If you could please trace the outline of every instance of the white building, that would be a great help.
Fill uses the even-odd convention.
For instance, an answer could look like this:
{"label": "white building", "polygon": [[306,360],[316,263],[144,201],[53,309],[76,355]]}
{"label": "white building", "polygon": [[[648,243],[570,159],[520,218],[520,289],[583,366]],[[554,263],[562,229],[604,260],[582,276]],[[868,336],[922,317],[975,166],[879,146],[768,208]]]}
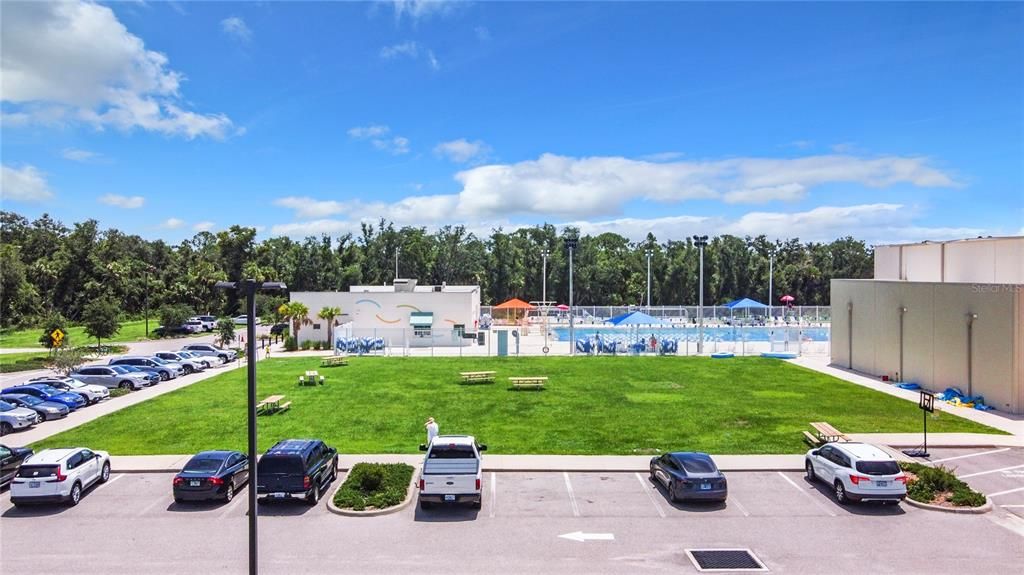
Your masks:
{"label": "white building", "polygon": [[887,376],[920,384],[925,389],[938,392],[954,386],[969,396],[983,395],[987,404],[1008,413],[1024,414],[1024,236],[885,246],[876,247],[874,280],[832,280],[831,363],[876,376]]}
{"label": "white building", "polygon": [[327,341],[328,335],[326,321],[316,319],[317,312],[325,306],[339,307],[343,314],[336,320],[335,337],[383,338],[386,345],[418,347],[471,345],[475,340],[480,314],[480,286],[418,286],[416,280],[398,279],[393,285],[371,286],[351,286],[348,292],[291,292],[291,300],[302,302],[309,308],[312,324],[299,328],[298,341]]}

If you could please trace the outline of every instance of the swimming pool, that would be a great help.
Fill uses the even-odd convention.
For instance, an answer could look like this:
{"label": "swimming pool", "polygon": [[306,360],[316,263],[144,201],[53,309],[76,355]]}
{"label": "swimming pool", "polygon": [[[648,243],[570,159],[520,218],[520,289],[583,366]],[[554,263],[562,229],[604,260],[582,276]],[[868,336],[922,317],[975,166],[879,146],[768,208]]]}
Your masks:
{"label": "swimming pool", "polygon": [[[781,341],[787,339],[794,341],[798,336],[805,341],[829,342],[829,328],[825,327],[750,326],[741,327],[735,326],[704,326],[704,342],[740,342],[738,341],[759,342]],[[652,334],[659,340],[666,338],[675,340],[696,342],[699,338],[699,328],[695,326],[680,327],[676,326],[667,327],[647,327],[639,329],[639,334],[649,338]],[[634,340],[638,332],[635,327],[607,327],[583,326],[575,328],[575,338],[592,338],[599,335],[604,339],[611,339]],[[559,341],[569,341],[569,327],[553,327],[552,332]]]}

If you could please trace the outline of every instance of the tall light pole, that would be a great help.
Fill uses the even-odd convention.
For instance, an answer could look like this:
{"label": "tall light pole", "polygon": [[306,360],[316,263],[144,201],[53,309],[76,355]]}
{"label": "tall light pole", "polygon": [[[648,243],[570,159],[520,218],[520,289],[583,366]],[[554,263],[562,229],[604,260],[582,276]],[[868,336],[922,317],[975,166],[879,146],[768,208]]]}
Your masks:
{"label": "tall light pole", "polygon": [[246,296],[247,334],[247,395],[248,411],[247,416],[248,426],[248,502],[249,552],[248,565],[250,575],[254,575],[258,572],[257,517],[257,435],[256,354],[257,350],[255,330],[255,298],[257,291],[276,291],[288,289],[283,282],[260,282],[254,279],[246,279],[238,282],[221,281],[215,284],[216,289],[235,290]]}
{"label": "tall light pole", "polygon": [[395,255],[395,274],[394,276],[396,281],[399,277],[398,268],[399,264],[399,260],[400,246],[396,246]]}
{"label": "tall light pole", "polygon": [[149,305],[148,301],[149,289],[148,276],[149,272],[156,269],[147,264],[144,269],[144,291],[145,325],[145,332],[147,340],[149,335],[148,319]]}
{"label": "tall light pole", "polygon": [[578,238],[574,233],[564,238],[565,245],[568,250],[569,256],[569,328],[570,350],[570,355],[575,355],[574,318],[573,273],[573,256],[578,242]]}
{"label": "tall light pole", "polygon": [[550,253],[547,249],[543,249],[541,253],[543,261],[542,268],[542,302],[541,304],[544,316],[544,337],[545,339],[544,346],[545,355],[549,349],[548,344],[548,311],[548,305],[546,297],[546,269],[547,259]]}
{"label": "tall light pole", "polygon": [[773,277],[773,273],[774,251],[770,251],[769,254],[770,263],[769,276],[768,304],[769,308],[769,316],[774,322],[773,311]]}
{"label": "tall light pole", "polygon": [[647,261],[647,297],[646,301],[647,305],[647,313],[650,314],[651,308],[651,259],[654,252],[650,249],[646,249],[645,253]]}
{"label": "tall light pole", "polygon": [[699,327],[699,338],[697,344],[697,351],[700,355],[703,351],[704,336],[703,325],[703,290],[704,286],[703,277],[704,270],[703,263],[703,257],[704,249],[707,245],[708,241],[708,235],[693,235],[694,244],[699,248],[699,305],[698,309]]}

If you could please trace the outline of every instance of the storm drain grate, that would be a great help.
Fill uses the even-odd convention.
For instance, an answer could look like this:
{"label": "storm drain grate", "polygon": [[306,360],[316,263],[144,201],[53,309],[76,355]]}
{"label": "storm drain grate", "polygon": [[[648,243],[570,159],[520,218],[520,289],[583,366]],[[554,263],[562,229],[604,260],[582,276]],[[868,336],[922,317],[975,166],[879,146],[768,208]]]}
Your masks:
{"label": "storm drain grate", "polygon": [[768,570],[754,554],[748,549],[687,549],[686,553],[699,572],[725,572],[729,571],[764,572]]}

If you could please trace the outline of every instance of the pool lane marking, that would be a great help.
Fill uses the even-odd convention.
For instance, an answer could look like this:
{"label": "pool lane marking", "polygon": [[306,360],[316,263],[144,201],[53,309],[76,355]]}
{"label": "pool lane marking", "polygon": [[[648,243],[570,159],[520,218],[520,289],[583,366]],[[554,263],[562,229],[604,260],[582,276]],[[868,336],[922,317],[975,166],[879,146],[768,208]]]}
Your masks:
{"label": "pool lane marking", "polygon": [[986,471],[979,472],[963,475],[959,475],[958,478],[962,479],[1006,471],[1015,469],[1024,468],[1024,464],[1012,466]]}
{"label": "pool lane marking", "polygon": [[979,452],[933,460],[929,462],[933,464],[973,457],[993,454],[1008,451],[1012,448],[1002,448],[987,451]]}
{"label": "pool lane marking", "polygon": [[574,517],[579,517],[580,515],[579,507],[578,506],[571,483],[568,472],[563,472],[565,484],[567,489],[570,500],[573,513]]}
{"label": "pool lane marking", "polygon": [[826,507],[809,493],[798,485],[782,472],[778,471],[778,475],[782,477],[782,478],[813,503],[828,514],[833,517],[837,516],[834,512]]}
{"label": "pool lane marking", "polygon": [[662,518],[666,517],[665,513],[652,494],[653,488],[648,482],[646,482],[638,471],[635,475],[641,485],[643,490],[655,508],[659,516]]}

